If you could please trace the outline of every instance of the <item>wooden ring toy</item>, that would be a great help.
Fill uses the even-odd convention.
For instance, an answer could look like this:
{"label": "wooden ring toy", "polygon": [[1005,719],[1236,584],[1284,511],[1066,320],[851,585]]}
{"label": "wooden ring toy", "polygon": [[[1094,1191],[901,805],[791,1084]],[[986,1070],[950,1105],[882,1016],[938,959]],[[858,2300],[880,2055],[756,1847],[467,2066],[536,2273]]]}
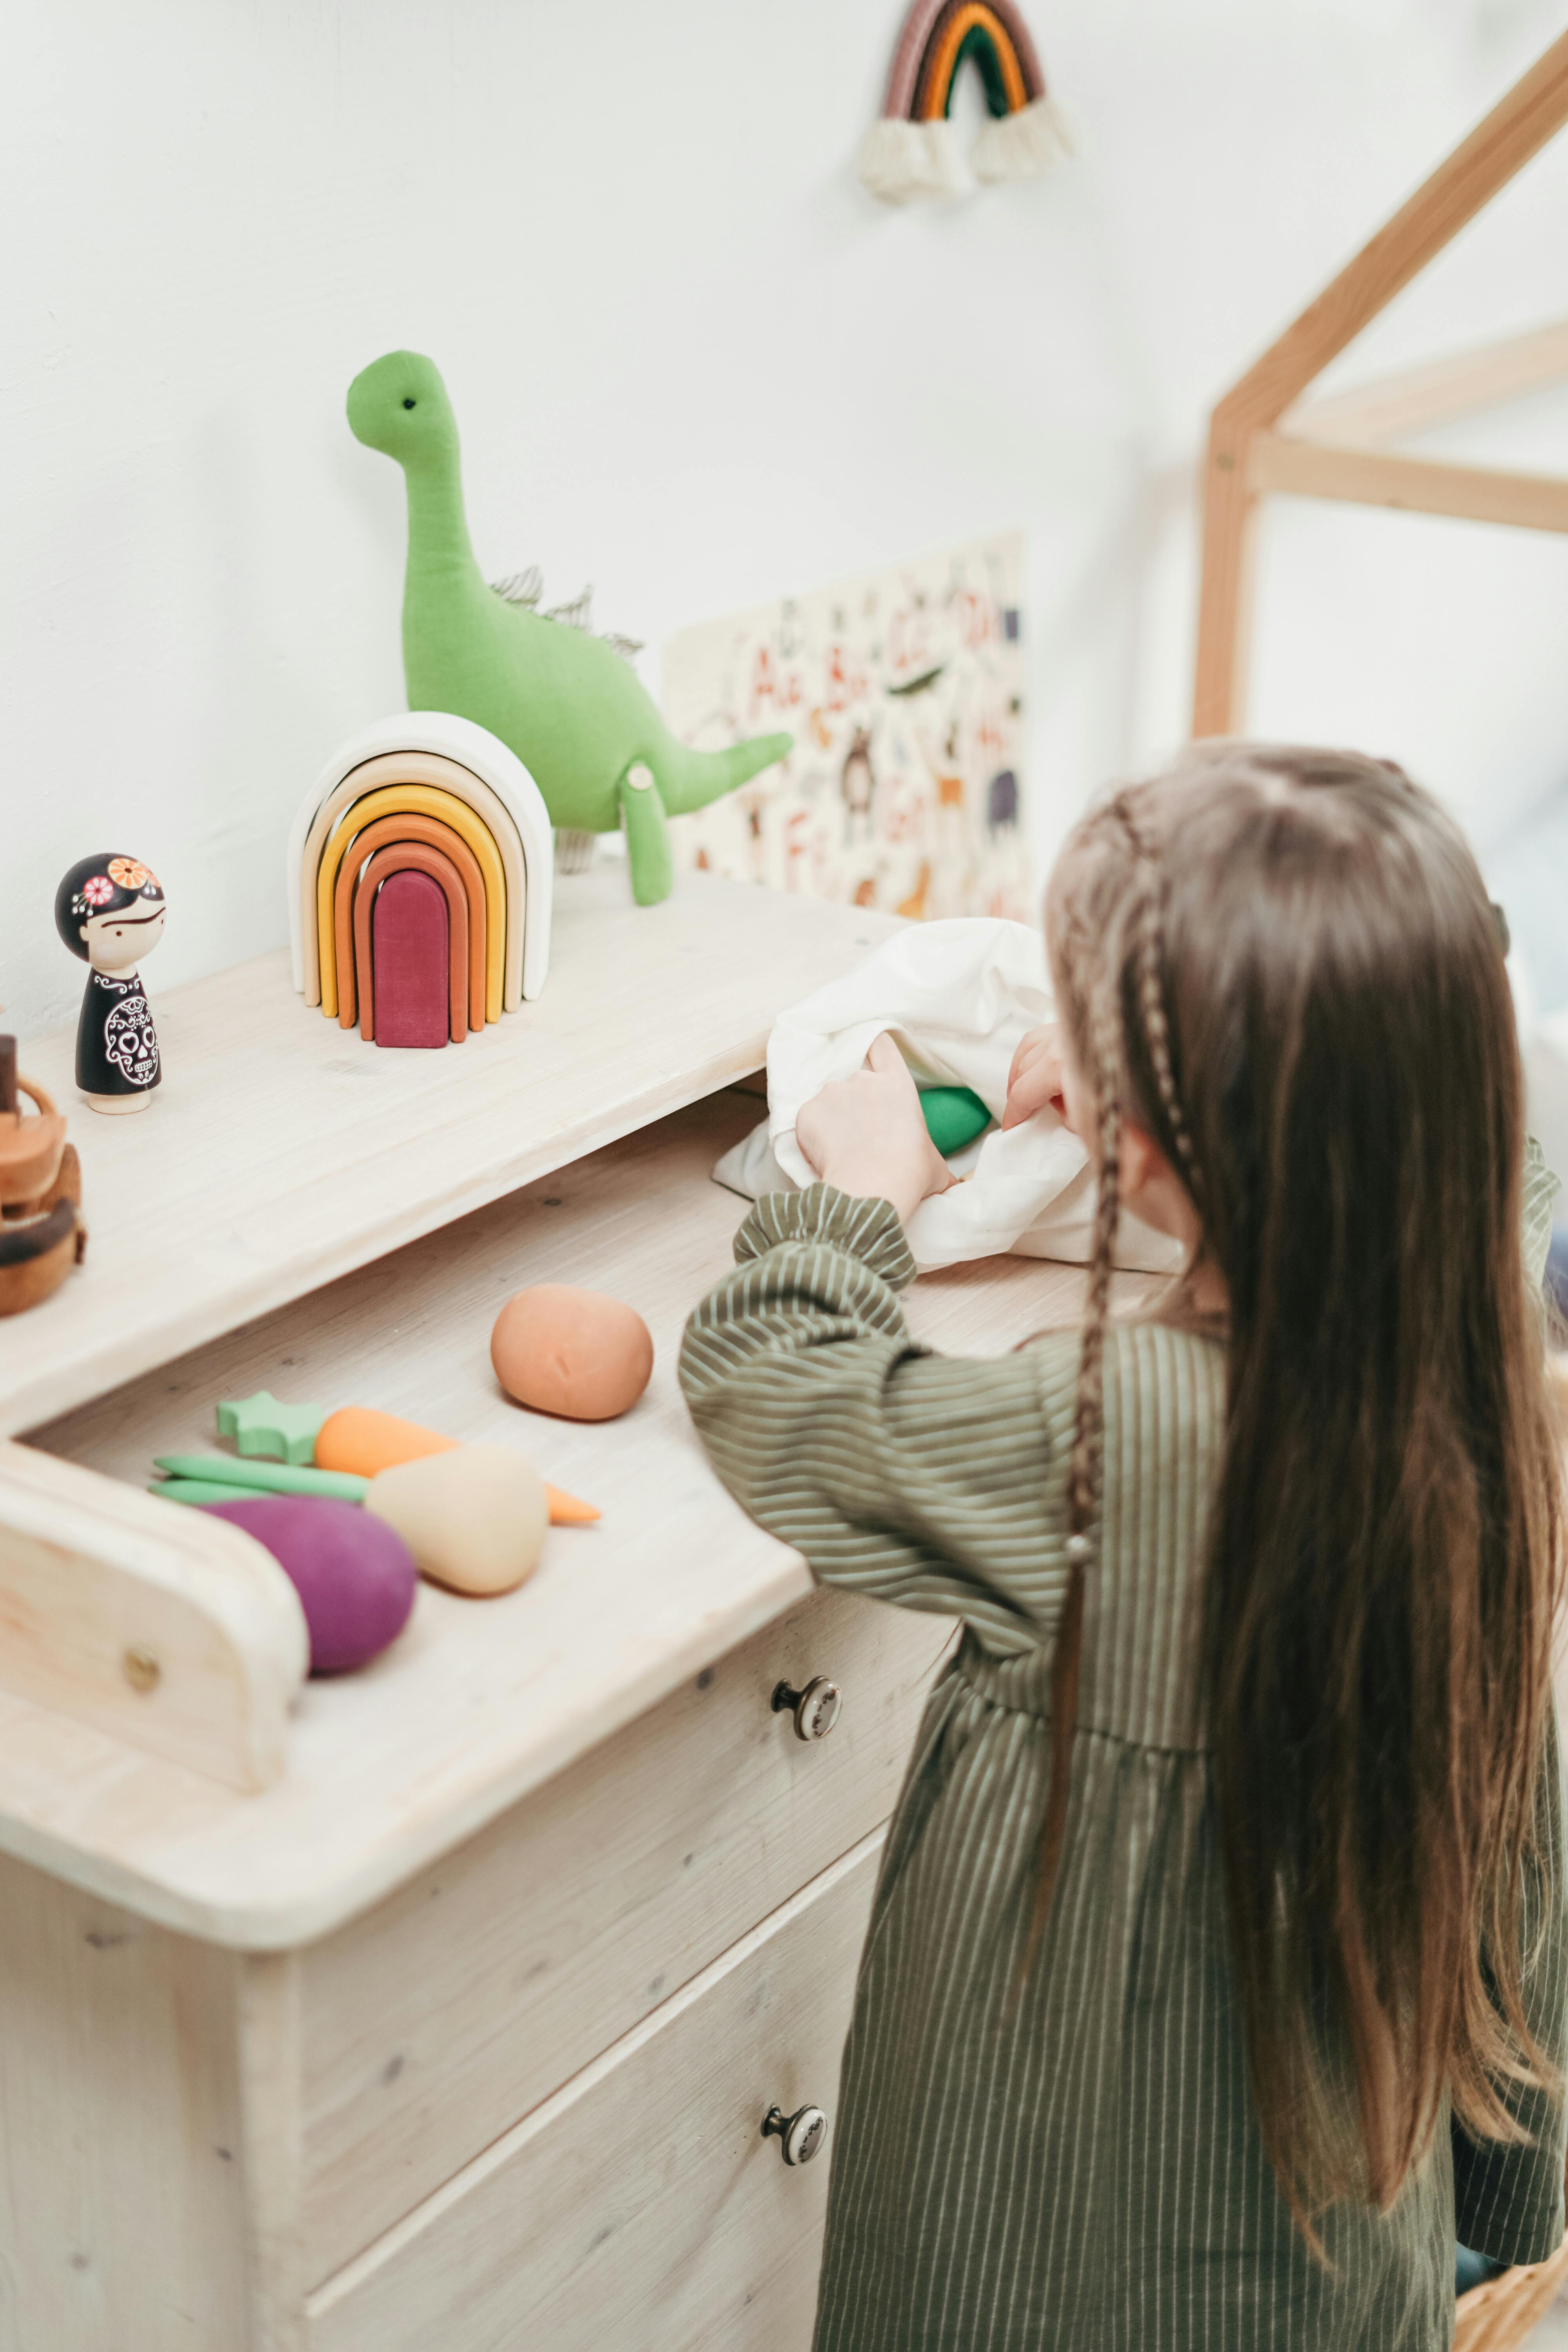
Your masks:
{"label": "wooden ring toy", "polygon": [[361,1035],[368,1042],[374,1038],[374,988],[372,923],[375,898],[382,882],[401,871],[416,871],[426,875],[442,888],[447,906],[449,976],[449,1035],[454,1044],[466,1039],[468,967],[468,904],[460,876],[453,863],[438,849],[423,843],[394,843],[381,849],[369,860],[353,897],[354,960],[361,1008]]}
{"label": "wooden ring toy", "polygon": [[76,1149],[67,1143],[61,1153],[57,1173],[36,1213],[23,1219],[0,1219],[0,1316],[20,1313],[47,1299],[83,1256],[87,1234],[79,1220],[80,1172]]}
{"label": "wooden ring toy", "polygon": [[38,1116],[25,1118],[19,1108],[0,1111],[0,1207],[15,1207],[37,1201],[55,1181],[65,1146],[67,1123],[46,1091],[18,1073],[15,1080],[16,1088],[32,1099]]}
{"label": "wooden ring toy", "polygon": [[333,927],[341,1027],[351,1028],[356,1021],[356,975],[353,930],[353,898],[365,866],[375,853],[388,844],[419,842],[439,850],[449,859],[462,879],[468,908],[468,1028],[478,1030],[486,1024],[486,901],[483,879],[477,860],[458,834],[437,820],[412,813],[380,819],[355,837],[344,856],[335,886]]}

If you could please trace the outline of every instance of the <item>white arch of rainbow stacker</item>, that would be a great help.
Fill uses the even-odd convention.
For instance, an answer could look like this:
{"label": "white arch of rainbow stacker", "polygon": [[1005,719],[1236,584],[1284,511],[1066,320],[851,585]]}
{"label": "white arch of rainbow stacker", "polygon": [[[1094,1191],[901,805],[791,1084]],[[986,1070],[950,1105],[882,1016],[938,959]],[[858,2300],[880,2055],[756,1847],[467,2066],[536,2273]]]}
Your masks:
{"label": "white arch of rainbow stacker", "polygon": [[[365,1008],[367,907],[358,901],[406,866],[444,876],[452,920],[473,943],[470,988],[460,987],[454,956],[450,1034],[455,1041],[540,994],[549,968],[554,841],[547,809],[531,774],[508,747],[472,721],[443,712],[414,712],[380,719],[342,744],[325,765],[298,809],[288,845],[288,886],[294,983],[309,1003],[348,1027]],[[358,989],[353,942],[359,941]]]}
{"label": "white arch of rainbow stacker", "polygon": [[1212,413],[1205,479],[1203,565],[1194,716],[1194,737],[1237,734],[1245,730],[1248,648],[1255,593],[1254,557],[1259,501],[1268,493],[1316,497],[1556,531],[1568,531],[1568,479],[1408,457],[1389,446],[1403,436],[1517,398],[1568,373],[1568,320],[1318,403],[1302,400],[1320,373],[1568,121],[1568,37],[1565,32],[1219,403]]}

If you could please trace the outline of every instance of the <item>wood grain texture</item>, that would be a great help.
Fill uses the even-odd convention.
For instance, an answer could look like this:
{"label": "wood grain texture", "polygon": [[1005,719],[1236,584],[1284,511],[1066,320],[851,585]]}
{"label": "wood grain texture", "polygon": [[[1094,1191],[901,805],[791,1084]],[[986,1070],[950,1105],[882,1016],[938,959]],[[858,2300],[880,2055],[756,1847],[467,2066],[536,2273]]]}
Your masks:
{"label": "wood grain texture", "polygon": [[291,1582],[267,1551],[238,1529],[137,1491],[117,1488],[77,1466],[0,1440],[0,1687],[233,1788],[251,1791],[275,1783],[285,1770],[289,1706],[307,1672],[308,1642],[303,1612]]}
{"label": "wood grain texture", "polygon": [[[95,1124],[87,1170],[93,1243],[80,1275],[24,1323],[0,1326],[0,1433],[28,1428],[629,1131],[761,1065],[774,1013],[845,971],[895,927],[890,917],[685,875],[673,898],[648,910],[627,907],[624,872],[606,867],[557,884],[553,965],[544,996],[448,1055],[368,1055],[300,1003],[282,951],[173,991],[157,1004],[166,1076],[146,1118]],[[29,1050],[41,1081],[70,1099],[74,1029]]]}
{"label": "wood grain texture", "polygon": [[235,2056],[235,1957],[182,1939],[6,1859],[0,1859],[0,2104],[7,2157],[0,2170],[0,2348],[15,2352],[264,2352],[248,2334],[239,2089]]}
{"label": "wood grain texture", "polygon": [[[362,1674],[305,1687],[291,1727],[288,1777],[276,1788],[240,1802],[19,1701],[0,1698],[0,1843],[177,1927],[249,1948],[279,1948],[328,1932],[382,1897],[799,1601],[812,1588],[799,1558],[748,1522],[709,1471],[676,1387],[675,1353],[687,1312],[727,1265],[743,1205],[710,1181],[712,1161],[756,1121],[754,1099],[721,1095],[524,1191],[38,1434],[50,1448],[118,1476],[140,1480],[154,1452],[192,1450],[205,1439],[214,1399],[267,1388],[323,1405],[371,1404],[459,1437],[520,1445],[549,1479],[602,1506],[596,1527],[551,1529],[539,1573],[521,1591],[480,1603],[424,1587],[405,1634]],[[630,1301],[648,1320],[657,1352],[648,1392],[621,1422],[600,1425],[550,1422],[508,1402],[493,1379],[487,1346],[494,1312],[513,1289],[543,1277],[601,1287]],[[1082,1270],[1009,1257],[921,1278],[908,1297],[916,1334],[955,1351],[999,1352],[1038,1328],[1077,1318]],[[437,1063],[482,1059],[490,1031]],[[1146,1298],[1158,1284],[1124,1276],[1118,1297]]]}
{"label": "wood grain texture", "polygon": [[1568,531],[1568,479],[1413,457],[1380,449],[1321,445],[1306,438],[1261,431],[1251,436],[1251,480],[1255,490],[1310,497],[1551,531]]}
{"label": "wood grain texture", "polygon": [[239,2135],[247,2330],[245,2352],[303,2352],[303,2159],[300,1968],[297,1953],[239,1956],[235,1964]]}
{"label": "wood grain texture", "polygon": [[[723,1658],[396,1895],[302,1955],[307,2277],[318,2283],[347,2261],[890,1814],[926,1694],[951,1634],[943,1622],[823,1591]],[[826,1740],[804,1744],[770,1696],[781,1679],[799,1687],[816,1672],[832,1676],[843,1694],[843,1717]]]}
{"label": "wood grain texture", "polygon": [[759,2127],[769,2106],[822,2105],[832,2127],[840,2057],[881,1839],[879,1833],[807,1887],[311,2299],[307,2311],[310,2352],[494,2352],[499,2346],[537,2346],[552,2352],[809,2352],[829,2163],[826,2147],[810,2165],[789,2168]]}
{"label": "wood grain texture", "polygon": [[1306,399],[1287,410],[1279,421],[1281,431],[1321,443],[1362,446],[1391,441],[1523,398],[1568,374],[1568,323],[1567,320],[1476,347],[1325,397]]}

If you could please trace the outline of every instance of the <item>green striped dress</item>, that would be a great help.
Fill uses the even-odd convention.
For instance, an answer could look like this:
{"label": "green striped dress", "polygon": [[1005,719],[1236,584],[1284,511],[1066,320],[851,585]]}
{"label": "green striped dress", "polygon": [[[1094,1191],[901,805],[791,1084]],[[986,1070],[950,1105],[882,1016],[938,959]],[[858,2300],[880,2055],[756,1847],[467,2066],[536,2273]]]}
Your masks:
{"label": "green striped dress", "polygon": [[[1103,1528],[1088,1590],[1068,1819],[1053,1915],[1021,2002],[1013,1999],[1030,1914],[1048,1773],[1050,1648],[1068,1586],[1066,1479],[1079,1350],[1077,1333],[1046,1337],[999,1360],[944,1360],[912,1342],[897,1296],[915,1271],[893,1210],[820,1186],[760,1200],[736,1240],[737,1266],[690,1318],[680,1370],[690,1410],[718,1473],[752,1517],[801,1550],[819,1580],[964,1622],[961,1648],[929,1701],[889,1838],[859,1976],[838,2105],[815,2352],[1437,2352],[1454,2331],[1455,2235],[1509,2263],[1543,2259],[1563,2234],[1563,2115],[1538,2096],[1521,2103],[1535,2146],[1482,2148],[1447,2130],[1388,2216],[1347,2204],[1327,2217],[1328,2268],[1306,2250],[1263,2156],[1234,1998],[1196,1649],[1202,1526],[1222,1434],[1224,1351],[1216,1342],[1153,1321],[1111,1328],[1106,1350]],[[1565,1919],[1557,1906],[1542,1922],[1530,1996],[1546,2047],[1568,2050]],[[1530,1223],[1538,1276],[1552,1184],[1533,1164]],[[1555,1776],[1548,1836],[1560,1846]]]}

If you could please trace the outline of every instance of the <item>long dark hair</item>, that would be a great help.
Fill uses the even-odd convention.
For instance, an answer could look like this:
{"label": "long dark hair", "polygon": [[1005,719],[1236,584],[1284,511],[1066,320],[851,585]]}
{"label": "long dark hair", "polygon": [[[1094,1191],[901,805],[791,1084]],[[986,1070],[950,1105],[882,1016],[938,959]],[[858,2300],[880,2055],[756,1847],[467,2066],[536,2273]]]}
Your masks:
{"label": "long dark hair", "polygon": [[1521,1268],[1524,1107],[1514,1019],[1494,912],[1458,827],[1396,767],[1352,754],[1226,741],[1197,746],[1165,773],[1101,802],[1069,838],[1047,894],[1047,930],[1060,1010],[1094,1102],[1100,1194],[1071,1479],[1074,1576],[1056,1665],[1055,1749],[1036,1920],[1048,1914],[1065,1812],[1082,1601],[1100,1469],[1100,1365],[1123,1116],[1147,1130],[1188,1189],[1229,1297],[1228,1388],[1222,1465],[1206,1534],[1205,1691],[1237,1987],[1264,2144],[1301,2226],[1340,2196],[1389,2205],[1429,2144],[1445,2099],[1477,2137],[1519,2139],[1502,2094],[1511,2083],[1560,2084],[1531,2033],[1522,1996],[1525,1884],[1547,1865],[1533,1835],[1551,1727],[1550,1643],[1563,1575],[1562,1473],[1540,1321]]}

